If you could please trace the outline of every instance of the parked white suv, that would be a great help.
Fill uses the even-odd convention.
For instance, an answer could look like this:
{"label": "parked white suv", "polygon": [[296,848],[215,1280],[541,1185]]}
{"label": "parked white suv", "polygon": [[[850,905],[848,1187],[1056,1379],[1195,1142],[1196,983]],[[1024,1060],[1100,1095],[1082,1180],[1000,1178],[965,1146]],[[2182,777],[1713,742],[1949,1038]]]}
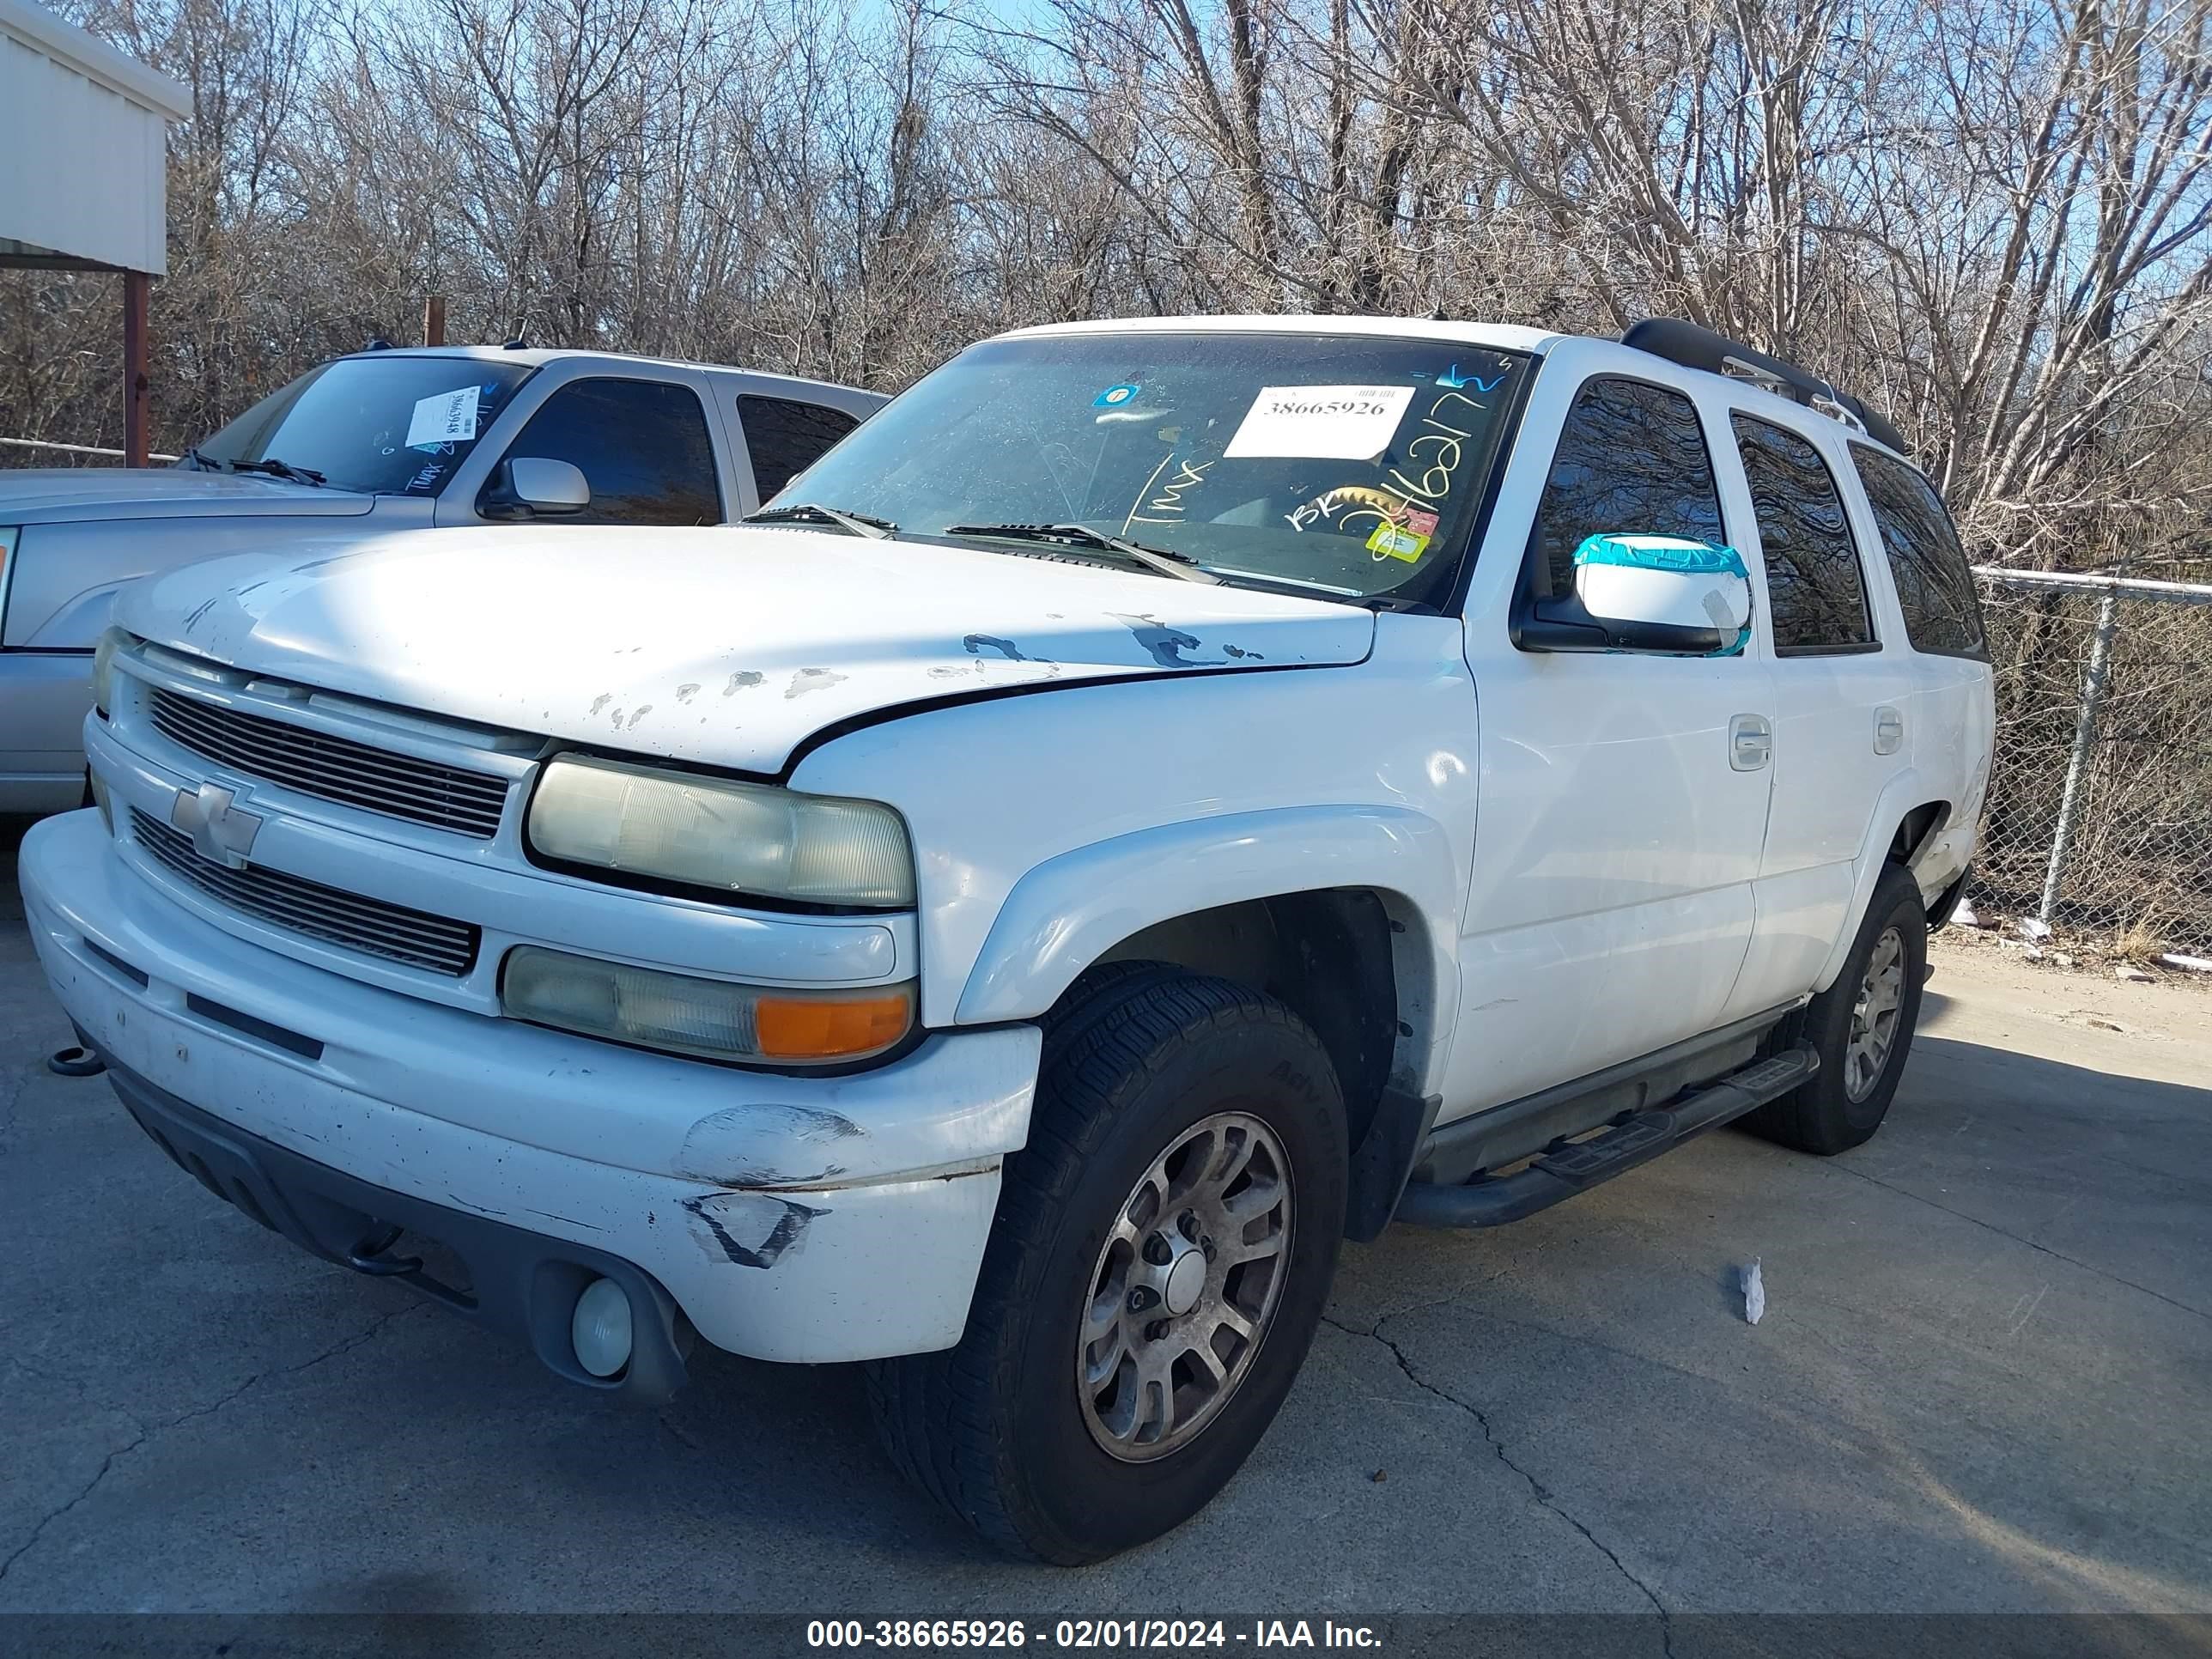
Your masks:
{"label": "parked white suv", "polygon": [[873,1399],[896,1461],[991,1541],[1054,1563],[1094,1559],[1175,1527],[1230,1479],[1282,1403],[1324,1306],[1340,1243],[1401,1220],[1478,1226],[1526,1215],[1733,1117],[1818,1154],[1864,1141],[1887,1110],[1919,1010],[1926,933],[1962,883],[1990,765],[1993,707],[1973,590],[1942,506],[1873,416],[1790,367],[1674,324],[1611,342],[1447,323],[1288,317],[1078,325],[1019,331],[963,351],[794,482],[757,529],[494,532],[183,571],[125,592],[85,738],[102,805],[34,828],[21,855],[28,921],[57,994],[141,1124],[212,1191],[307,1249],[517,1334],[564,1377],[652,1400],[678,1385],[690,1339],[785,1362],[875,1361]]}
{"label": "parked white suv", "polygon": [[56,811],[82,805],[85,784],[79,733],[88,706],[91,661],[117,591],[129,581],[204,559],[281,549],[295,562],[397,531],[558,520],[599,525],[701,525],[741,519],[887,400],[876,392],[751,371],[581,350],[456,347],[367,351],[324,362],[262,399],[168,468],[0,470],[0,813]]}

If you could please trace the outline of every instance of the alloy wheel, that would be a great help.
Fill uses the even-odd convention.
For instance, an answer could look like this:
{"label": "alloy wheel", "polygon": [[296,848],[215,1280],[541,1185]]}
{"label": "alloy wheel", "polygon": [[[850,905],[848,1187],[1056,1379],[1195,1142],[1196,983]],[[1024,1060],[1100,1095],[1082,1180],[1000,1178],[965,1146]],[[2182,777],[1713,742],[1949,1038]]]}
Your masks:
{"label": "alloy wheel", "polygon": [[1291,1237],[1293,1200],[1288,1158],[1274,1132],[1248,1113],[1225,1112],[1209,1116],[1180,1133],[1141,1176],[1118,1212],[1085,1290],[1075,1358],[1076,1382],[1085,1425],[1102,1449],[1125,1462],[1150,1462],[1188,1444],[1221,1410],[1250,1370],[1280,1297]]}
{"label": "alloy wheel", "polygon": [[1844,1058],[1844,1082],[1847,1096],[1853,1103],[1865,1099],[1879,1083],[1894,1044],[1904,991],[1905,955],[1902,938],[1897,927],[1885,929],[1872,951],[1854,1010]]}

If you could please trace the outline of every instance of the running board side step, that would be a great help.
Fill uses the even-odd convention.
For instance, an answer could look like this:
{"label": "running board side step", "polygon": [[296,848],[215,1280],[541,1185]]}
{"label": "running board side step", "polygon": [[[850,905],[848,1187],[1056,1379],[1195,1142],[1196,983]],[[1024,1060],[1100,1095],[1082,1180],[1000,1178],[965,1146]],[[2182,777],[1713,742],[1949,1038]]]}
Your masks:
{"label": "running board side step", "polygon": [[1624,1173],[1695,1137],[1787,1094],[1814,1074],[1820,1064],[1814,1051],[1801,1046],[1766,1057],[1658,1107],[1626,1115],[1590,1139],[1556,1145],[1511,1175],[1479,1177],[1462,1185],[1408,1184],[1398,1202],[1395,1221],[1438,1228],[1481,1228],[1516,1222]]}

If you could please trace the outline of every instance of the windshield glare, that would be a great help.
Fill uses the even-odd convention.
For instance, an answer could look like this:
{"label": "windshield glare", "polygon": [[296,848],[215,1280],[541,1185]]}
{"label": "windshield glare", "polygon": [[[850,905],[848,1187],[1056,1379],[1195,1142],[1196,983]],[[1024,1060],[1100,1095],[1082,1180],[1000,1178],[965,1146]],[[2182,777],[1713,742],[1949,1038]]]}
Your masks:
{"label": "windshield glare", "polygon": [[784,489],[780,503],[814,502],[893,521],[904,535],[941,535],[955,526],[1073,524],[1185,556],[1224,578],[1284,582],[1349,597],[1440,600],[1480,507],[1526,357],[1443,341],[1325,335],[1120,332],[989,341],[964,352],[886,407]]}
{"label": "windshield glare", "polygon": [[281,460],[288,465],[321,473],[330,486],[379,494],[432,495],[456,470],[531,371],[525,366],[458,356],[373,356],[341,358],[313,369],[258,403],[197,447],[203,456],[217,462]]}

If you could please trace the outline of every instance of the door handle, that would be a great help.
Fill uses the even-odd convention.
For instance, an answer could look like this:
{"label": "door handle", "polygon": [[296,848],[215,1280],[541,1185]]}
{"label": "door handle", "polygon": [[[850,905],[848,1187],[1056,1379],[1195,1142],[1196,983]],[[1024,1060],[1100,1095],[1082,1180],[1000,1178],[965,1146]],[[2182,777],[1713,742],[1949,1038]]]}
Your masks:
{"label": "door handle", "polygon": [[1882,706],[1875,708],[1873,740],[1874,751],[1879,755],[1887,756],[1895,754],[1901,749],[1905,733],[1904,720],[1900,711],[1892,706]]}
{"label": "door handle", "polygon": [[1740,771],[1758,770],[1768,765],[1772,753],[1772,731],[1769,721],[1763,716],[1747,714],[1733,716],[1729,724],[1731,769]]}

